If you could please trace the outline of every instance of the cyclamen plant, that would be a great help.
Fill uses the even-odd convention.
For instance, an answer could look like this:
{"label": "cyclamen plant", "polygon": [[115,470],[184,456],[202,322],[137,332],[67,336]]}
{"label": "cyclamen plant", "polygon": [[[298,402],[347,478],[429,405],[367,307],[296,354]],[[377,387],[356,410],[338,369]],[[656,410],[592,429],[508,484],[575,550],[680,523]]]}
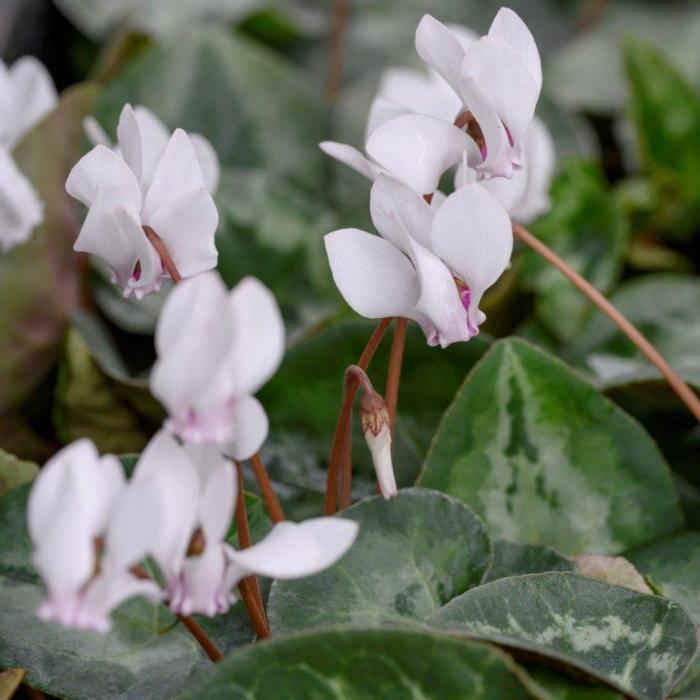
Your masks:
{"label": "cyclamen plant", "polygon": [[[273,293],[255,277],[245,277],[229,290],[218,273],[215,237],[219,216],[214,199],[220,177],[219,159],[208,140],[179,128],[172,132],[146,107],[123,106],[114,143],[93,118],[84,127],[94,147],[74,165],[65,190],[88,209],[74,250],[95,256],[112,271],[112,281],[125,297],[143,298],[172,282],[155,328],[156,361],[149,377],[149,389],[168,414],[128,475],[118,456],[100,453],[88,438],[76,439],[45,463],[30,492],[27,517],[35,565],[47,592],[37,613],[41,619],[70,627],[107,633],[118,605],[137,596],[177,614],[214,662],[222,655],[191,615],[225,615],[240,597],[260,639],[271,634],[257,575],[283,581],[310,577],[339,564],[362,534],[357,521],[336,512],[352,505],[351,417],[354,398],[361,388],[360,421],[377,477],[379,517],[392,518],[392,499],[400,500],[391,456],[407,324],[415,321],[429,346],[442,349],[474,339],[485,320],[482,298],[509,267],[515,238],[534,248],[563,272],[645,348],[652,347],[598,293],[520,225],[546,211],[554,158],[551,136],[534,114],[542,83],[540,56],[531,33],[514,11],[499,10],[486,36],[479,38],[464,27],[448,27],[426,14],[416,30],[416,49],[429,72],[393,70],[385,75],[367,121],[366,156],[351,146],[325,141],[320,148],[370,179],[370,216],[378,235],[350,227],[332,231],[323,238],[331,274],[341,296],[358,315],[379,321],[362,354],[345,374],[343,399],[329,456],[324,516],[288,522],[261,458],[270,423],[257,394],[281,366],[285,349],[285,322]],[[37,220],[32,194],[6,150],[0,150],[0,167],[7,170],[18,215],[4,246],[23,241]],[[250,540],[242,462],[250,462],[273,527],[255,544]],[[375,389],[368,375],[371,360],[391,323],[395,324],[384,396]],[[653,349],[649,353],[687,404],[697,411],[697,399]],[[445,604],[427,622],[452,631],[459,614]],[[35,121],[48,104],[46,84],[37,77],[37,97],[29,113]],[[437,189],[448,172],[455,189],[447,195]],[[11,81],[0,65],[0,101]],[[2,142],[8,148],[19,138],[20,126]],[[469,526],[480,533],[484,525],[471,513]],[[638,591],[650,592],[645,582],[634,581]],[[455,505],[445,498],[443,514]],[[233,524],[239,547],[231,545]]]}

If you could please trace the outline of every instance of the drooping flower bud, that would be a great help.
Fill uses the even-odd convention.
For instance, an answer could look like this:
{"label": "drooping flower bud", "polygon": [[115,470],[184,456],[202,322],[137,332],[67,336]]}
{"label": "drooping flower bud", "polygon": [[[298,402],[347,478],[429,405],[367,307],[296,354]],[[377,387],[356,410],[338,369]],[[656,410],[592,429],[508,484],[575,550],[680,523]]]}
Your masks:
{"label": "drooping flower bud", "polygon": [[389,415],[385,401],[378,393],[365,391],[362,397],[360,405],[360,419],[362,430],[372,455],[373,462],[382,496],[387,499],[397,495],[397,489],[391,455],[391,429]]}

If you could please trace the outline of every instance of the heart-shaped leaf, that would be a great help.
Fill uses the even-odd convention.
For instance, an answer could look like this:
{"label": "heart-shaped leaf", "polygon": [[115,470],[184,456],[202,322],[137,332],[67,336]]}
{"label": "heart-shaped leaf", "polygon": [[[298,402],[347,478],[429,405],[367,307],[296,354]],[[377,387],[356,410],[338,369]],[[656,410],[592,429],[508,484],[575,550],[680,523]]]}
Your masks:
{"label": "heart-shaped leaf", "polygon": [[616,554],[678,529],[683,521],[668,468],[655,444],[641,426],[556,359],[522,341],[508,340],[497,343],[470,374],[443,418],[419,479],[420,485],[444,491],[470,504],[485,520],[492,535],[516,541],[546,544],[566,554],[592,552]]}
{"label": "heart-shaped leaf", "polygon": [[500,539],[492,541],[493,549],[493,561],[485,581],[487,582],[511,576],[532,573],[542,573],[552,571],[571,571],[575,569],[574,564],[568,558],[561,555],[551,548],[546,546],[518,543]]}
{"label": "heart-shaped leaf", "polygon": [[491,548],[487,533],[480,519],[464,504],[443,494],[423,489],[401,490],[398,496],[386,502],[378,496],[358,503],[340,514],[361,523],[358,539],[348,553],[333,567],[315,576],[293,581],[274,581],[270,594],[268,612],[273,633],[287,632],[337,624],[409,623],[420,621],[455,596],[482,581],[491,562]]}

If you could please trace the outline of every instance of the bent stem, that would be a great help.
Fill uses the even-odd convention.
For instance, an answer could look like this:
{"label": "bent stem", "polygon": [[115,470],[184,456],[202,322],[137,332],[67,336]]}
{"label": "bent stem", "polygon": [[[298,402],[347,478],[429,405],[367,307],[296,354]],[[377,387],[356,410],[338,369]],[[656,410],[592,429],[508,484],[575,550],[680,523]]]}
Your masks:
{"label": "bent stem", "polygon": [[282,507],[270,481],[267,471],[258,452],[249,459],[254,472],[270,518],[276,523],[286,519]]}
{"label": "bent stem", "polygon": [[397,318],[395,322],[395,326],[390,353],[385,394],[385,400],[389,415],[391,432],[393,436],[396,417],[398,399],[402,366],[407,328],[408,321],[404,318]]}
{"label": "bent stem", "polygon": [[182,278],[165,244],[158,234],[149,226],[142,226],[144,233],[155,250],[158,254],[164,266],[174,283],[180,282]]}
{"label": "bent stem", "polygon": [[[338,479],[341,463],[350,443],[350,430],[352,405],[359,387],[359,384],[356,377],[352,377],[345,385],[342,404],[333,438],[330,454],[324,508],[324,515],[333,515],[337,509],[337,495]],[[382,319],[375,329],[357,362],[358,367],[366,371],[391,321],[391,318]],[[347,477],[344,481],[344,488],[349,492],[351,485],[351,460],[346,457],[345,468]]]}
{"label": "bent stem", "polygon": [[329,104],[334,105],[337,101],[340,95],[342,80],[345,26],[347,22],[349,11],[347,0],[334,0],[332,8],[332,21],[326,81],[326,96]]}
{"label": "bent stem", "polygon": [[[269,637],[270,633],[263,604],[257,576],[251,575],[240,581],[239,590],[246,609],[259,639]],[[236,460],[235,464],[238,486],[238,495],[235,514],[238,540],[241,548],[247,548],[251,546],[251,541],[246,508],[241,465]]]}
{"label": "bent stem", "polygon": [[547,246],[519,224],[513,222],[512,227],[514,235],[540,255],[550,264],[561,272],[586,296],[615,323],[618,327],[660,372],[669,385],[700,423],[700,399],[656,349],[628,319],[596,289]]}

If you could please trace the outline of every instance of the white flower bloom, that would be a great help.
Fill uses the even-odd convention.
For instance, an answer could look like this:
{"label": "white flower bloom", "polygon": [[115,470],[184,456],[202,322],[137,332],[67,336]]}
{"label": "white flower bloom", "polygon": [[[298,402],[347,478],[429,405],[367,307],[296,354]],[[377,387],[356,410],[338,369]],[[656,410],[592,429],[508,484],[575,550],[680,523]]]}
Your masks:
{"label": "white flower bloom", "polygon": [[[127,148],[134,148],[130,141],[133,137],[128,131],[138,134],[140,141],[137,154],[129,161],[138,177],[144,191],[150,186],[158,164],[164,153],[172,134],[161,120],[150,110],[144,106],[138,105],[132,108],[127,104],[123,110],[132,111],[138,130],[133,129],[133,123],[125,121],[118,130],[118,136],[122,134],[126,144],[131,144]],[[218,187],[220,179],[220,165],[216,151],[209,141],[199,134],[188,132],[193,147],[201,168],[207,190],[214,196]],[[124,155],[119,144],[114,146],[109,137],[94,117],[86,117],[83,124],[86,135],[94,146],[103,145]],[[128,120],[132,119],[131,113]]]}
{"label": "white flower bloom", "polygon": [[373,390],[368,391],[371,386],[371,382],[369,387],[365,387],[360,404],[360,421],[362,430],[371,453],[373,464],[382,496],[387,500],[397,495],[398,491],[395,479],[391,454],[391,426],[387,407],[383,398]]}
{"label": "white flower bloom", "polygon": [[43,204],[37,195],[28,179],[20,172],[11,156],[6,149],[0,146],[0,252],[6,252],[14,246],[27,241],[36,227],[43,222]]}
{"label": "white flower bloom", "polygon": [[255,278],[245,278],[229,293],[217,273],[208,273],[178,284],[166,300],[157,326],[155,338],[158,357],[151,375],[151,390],[170,413],[165,427],[189,442],[214,442],[223,446],[225,453],[237,459],[248,459],[259,450],[267,434],[268,422],[263,407],[253,396],[269,379],[280,364],[284,350],[284,326],[279,308],[271,292]]}
{"label": "white flower bloom", "polygon": [[30,130],[53,109],[59,99],[49,73],[40,61],[30,55],[19,59],[9,68],[0,59],[0,145],[10,149]]}
{"label": "white flower bloom", "polygon": [[154,582],[137,579],[129,570],[144,557],[153,541],[159,516],[157,505],[147,499],[148,494],[137,488],[125,487],[123,471],[118,459],[110,455],[100,458],[93,443],[85,438],[62,448],[41,470],[32,488],[28,506],[28,528],[35,548],[34,562],[47,587],[47,598],[39,610],[40,617],[70,626],[91,628],[100,631],[108,629],[110,611],[130,596],[141,595],[157,600],[159,596],[158,586]]}
{"label": "white flower bloom", "polygon": [[478,184],[467,185],[446,198],[436,212],[416,192],[397,180],[382,174],[373,184],[370,203],[373,222],[381,237],[355,229],[334,231],[325,237],[326,250],[335,282],[346,301],[358,313],[368,318],[403,317],[414,319],[421,326],[430,344],[445,347],[454,342],[468,340],[476,334],[485,317],[479,308],[482,295],[501,275],[509,262],[512,250],[512,234],[509,218],[497,200]]}
{"label": "white flower bloom", "polygon": [[67,192],[90,208],[74,247],[76,251],[97,255],[112,269],[114,282],[122,288],[126,297],[133,293],[138,297],[158,290],[167,274],[157,253],[144,234],[143,227],[149,227],[162,239],[182,277],[189,277],[216,267],[217,257],[214,236],[218,222],[218,212],[207,187],[192,139],[181,129],[176,129],[161,152],[154,145],[156,140],[146,118],[138,119],[130,105],[126,105],[121,115],[118,128],[119,153],[99,144],[75,165],[66,182]]}

